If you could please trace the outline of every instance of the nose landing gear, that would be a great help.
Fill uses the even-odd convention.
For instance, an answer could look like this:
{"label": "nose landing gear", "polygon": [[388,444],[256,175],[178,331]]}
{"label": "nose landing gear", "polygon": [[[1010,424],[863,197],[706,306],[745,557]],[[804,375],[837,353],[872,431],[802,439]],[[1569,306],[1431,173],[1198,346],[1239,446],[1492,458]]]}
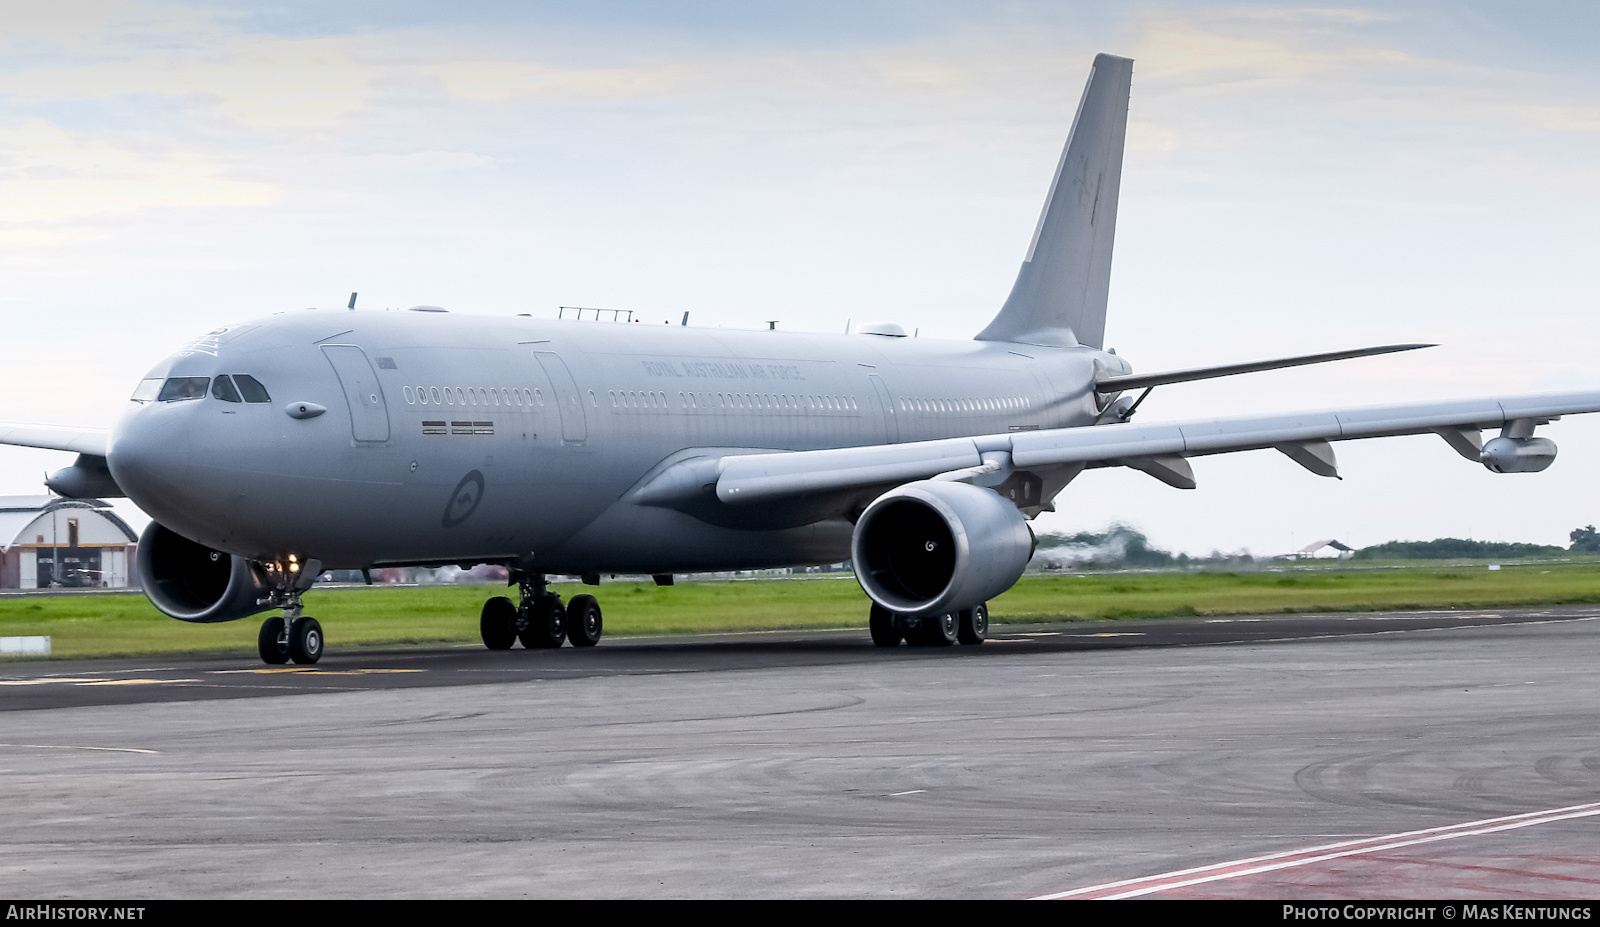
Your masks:
{"label": "nose landing gear", "polygon": [[274,587],[266,598],[256,603],[284,609],[284,615],[269,617],[263,622],[258,635],[258,652],[264,663],[279,665],[292,661],[297,664],[311,665],[319,661],[324,649],[324,638],[320,623],[315,619],[304,615],[300,594],[310,588],[322,571],[320,560],[311,560],[299,565],[292,556],[288,562],[262,564],[265,574],[273,579]]}
{"label": "nose landing gear", "polygon": [[287,622],[280,616],[274,616],[263,621],[258,637],[258,650],[263,661],[268,664],[279,665],[292,661],[297,664],[314,664],[319,661],[323,651],[323,634],[319,621],[308,616],[301,616]]}

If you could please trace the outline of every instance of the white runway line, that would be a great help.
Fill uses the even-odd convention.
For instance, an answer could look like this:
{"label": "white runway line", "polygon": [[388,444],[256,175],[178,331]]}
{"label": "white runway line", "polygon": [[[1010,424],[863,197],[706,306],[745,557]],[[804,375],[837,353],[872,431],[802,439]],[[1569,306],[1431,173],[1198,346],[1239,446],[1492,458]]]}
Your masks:
{"label": "white runway line", "polygon": [[160,751],[136,748],[101,747],[91,746],[67,745],[21,744],[0,743],[0,748],[49,749],[95,751],[106,752],[115,752],[154,755],[159,755]]}
{"label": "white runway line", "polygon": [[1124,880],[1039,896],[1031,900],[1049,900],[1069,898],[1124,899],[1184,887],[1302,866],[1339,858],[1471,836],[1475,836],[1600,814],[1600,801],[1543,811],[1487,819],[1442,827],[1379,836],[1253,857],[1141,878]]}

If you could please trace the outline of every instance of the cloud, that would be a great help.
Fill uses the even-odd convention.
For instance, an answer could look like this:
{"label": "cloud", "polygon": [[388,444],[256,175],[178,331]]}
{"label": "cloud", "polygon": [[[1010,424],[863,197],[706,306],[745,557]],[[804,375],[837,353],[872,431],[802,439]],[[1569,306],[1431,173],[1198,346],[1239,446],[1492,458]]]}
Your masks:
{"label": "cloud", "polygon": [[0,76],[0,91],[23,103],[84,99],[112,99],[132,94],[150,94],[198,100],[229,119],[257,129],[302,129],[330,127],[366,102],[376,71],[352,60],[348,39],[336,38],[290,39],[241,37],[222,42],[220,46],[154,54],[137,54],[124,59],[38,67]]}
{"label": "cloud", "polygon": [[1532,127],[1548,131],[1567,133],[1591,133],[1600,132],[1600,105],[1574,105],[1532,104],[1506,106],[1505,110],[1510,117],[1523,121]]}
{"label": "cloud", "polygon": [[0,73],[0,92],[21,105],[83,100],[114,100],[131,95],[145,94],[192,100],[236,122],[258,129],[327,128],[365,104],[378,69],[356,58],[357,39],[345,36],[289,37],[240,33],[220,14],[173,6],[112,0],[93,2],[23,5],[15,15],[8,15],[0,47],[11,67]]}
{"label": "cloud", "polygon": [[[55,48],[81,52],[101,46],[111,33],[125,34],[147,31],[152,27],[151,7],[133,0],[74,0],[70,2],[7,4],[4,29],[0,42],[13,48]],[[171,31],[174,18],[189,21],[193,15],[176,7],[163,10],[162,23],[154,27],[161,31]]]}
{"label": "cloud", "polygon": [[213,156],[186,150],[151,151],[119,146],[100,137],[68,132],[42,121],[34,121],[0,133],[0,224],[55,223],[86,218],[127,214],[153,209],[187,209],[270,205],[279,198],[279,191],[270,184],[230,177],[228,164]]}
{"label": "cloud", "polygon": [[527,100],[552,102],[657,96],[674,93],[706,76],[707,68],[690,62],[648,66],[593,68],[565,68],[518,61],[457,61],[420,66],[419,73],[437,78],[452,95],[477,102],[498,103]]}
{"label": "cloud", "polygon": [[1237,80],[1298,81],[1337,72],[1350,72],[1375,65],[1390,68],[1426,67],[1427,59],[1396,49],[1379,46],[1362,27],[1387,21],[1388,17],[1370,11],[1354,9],[1286,9],[1222,6],[1179,15],[1166,11],[1146,15],[1135,45],[1140,76],[1151,80],[1214,84],[1230,78]]}

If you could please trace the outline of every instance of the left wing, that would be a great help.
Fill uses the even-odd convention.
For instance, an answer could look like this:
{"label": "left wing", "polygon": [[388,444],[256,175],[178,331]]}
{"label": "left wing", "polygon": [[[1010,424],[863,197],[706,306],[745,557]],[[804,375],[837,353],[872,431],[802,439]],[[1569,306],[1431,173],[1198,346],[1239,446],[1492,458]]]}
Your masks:
{"label": "left wing", "polygon": [[108,430],[47,425],[0,423],[0,444],[66,451],[97,457],[105,457],[108,438]]}
{"label": "left wing", "polygon": [[109,432],[105,430],[46,425],[0,423],[0,444],[73,452],[79,455],[72,465],[49,474],[44,481],[46,486],[64,497],[77,499],[126,496],[112,477],[106,459]]}
{"label": "left wing", "polygon": [[[1272,447],[1319,475],[1338,476],[1331,441],[1437,432],[1460,454],[1500,472],[1543,470],[1556,456],[1553,442],[1532,436],[1535,427],[1565,415],[1600,411],[1600,392],[1590,391],[1490,399],[1396,405],[1284,415],[1271,415],[1167,424],[1113,424],[853,448],[737,455],[695,461],[693,480],[671,467],[638,489],[635,498],[645,504],[671,506],[712,489],[720,502],[733,506],[853,491],[868,487],[938,478],[994,485],[1018,468],[1071,466],[1131,466],[1180,488],[1193,488],[1195,480],[1185,458]],[[1484,444],[1481,431],[1501,427],[1503,435]]]}

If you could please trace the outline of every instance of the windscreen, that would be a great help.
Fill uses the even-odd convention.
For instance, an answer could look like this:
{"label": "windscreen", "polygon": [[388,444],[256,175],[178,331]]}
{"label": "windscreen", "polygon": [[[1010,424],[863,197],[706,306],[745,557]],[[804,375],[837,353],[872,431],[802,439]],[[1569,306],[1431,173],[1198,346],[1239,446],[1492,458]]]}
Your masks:
{"label": "windscreen", "polygon": [[252,403],[268,403],[272,400],[265,387],[252,376],[245,374],[234,374],[233,378],[245,402]]}
{"label": "windscreen", "polygon": [[204,398],[209,382],[209,377],[174,377],[166,380],[157,397],[159,401],[165,402],[191,400]]}
{"label": "windscreen", "polygon": [[149,378],[141,380],[138,386],[130,398],[132,402],[148,402],[156,399],[164,382],[164,378]]}

